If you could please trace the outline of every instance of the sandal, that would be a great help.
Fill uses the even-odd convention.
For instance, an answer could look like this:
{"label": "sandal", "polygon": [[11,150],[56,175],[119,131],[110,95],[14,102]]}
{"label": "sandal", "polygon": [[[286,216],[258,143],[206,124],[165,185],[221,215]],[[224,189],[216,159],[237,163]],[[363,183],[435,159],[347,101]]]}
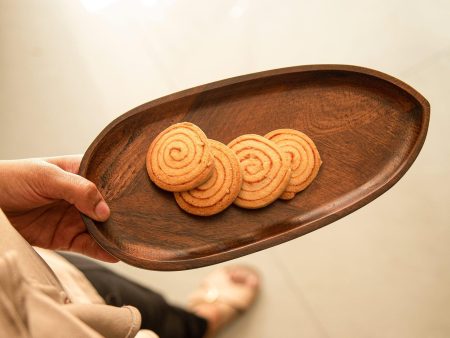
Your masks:
{"label": "sandal", "polygon": [[247,266],[238,265],[220,268],[214,271],[205,278],[198,289],[189,296],[189,302],[188,307],[196,314],[208,320],[208,328],[207,337],[211,337],[215,335],[219,329],[230,322],[239,314],[247,310],[254,302],[259,292],[260,280],[259,274],[253,269]]}

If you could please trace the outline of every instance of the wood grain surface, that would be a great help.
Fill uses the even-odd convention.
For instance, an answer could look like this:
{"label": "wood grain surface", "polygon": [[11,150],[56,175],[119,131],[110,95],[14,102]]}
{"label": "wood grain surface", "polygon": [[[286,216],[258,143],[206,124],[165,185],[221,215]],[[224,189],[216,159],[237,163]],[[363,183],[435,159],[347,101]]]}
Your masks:
{"label": "wood grain surface", "polygon": [[[303,235],[331,223],[370,202],[394,185],[409,168],[417,156],[424,142],[429,121],[430,107],[426,99],[411,87],[388,75],[365,68],[342,65],[314,65],[278,69],[233,78],[182,91],[144,104],[119,117],[106,127],[90,146],[82,160],[80,173],[96,184],[111,207],[111,218],[105,223],[95,222],[83,215],[89,231],[99,244],[116,257],[134,266],[157,270],[179,270],[200,267],[228,260],[276,245]],[[158,133],[172,124],[187,120],[199,126],[210,137],[226,144],[239,135],[253,133],[263,135],[274,129],[283,128],[298,129],[311,137],[317,146],[323,161],[319,174],[310,187],[289,201],[278,201],[260,210],[247,210],[234,206],[215,216],[203,217],[189,215],[178,207],[171,193],[161,190],[150,181],[145,168],[145,159],[148,146]]]}

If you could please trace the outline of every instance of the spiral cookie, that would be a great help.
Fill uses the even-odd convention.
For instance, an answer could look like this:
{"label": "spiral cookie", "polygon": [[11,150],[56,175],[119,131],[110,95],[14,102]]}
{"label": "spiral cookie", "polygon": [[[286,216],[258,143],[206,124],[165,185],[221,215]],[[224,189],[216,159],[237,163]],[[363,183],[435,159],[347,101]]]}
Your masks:
{"label": "spiral cookie", "polygon": [[184,192],[178,192],[174,193],[178,205],[184,210],[192,214],[202,216],[209,216],[220,212],[233,203],[241,189],[242,183],[242,174],[238,159],[231,149],[225,145],[217,141],[209,139],[209,142],[214,159],[214,168],[212,176],[206,182],[194,189]]}
{"label": "spiral cookie", "polygon": [[290,129],[277,129],[264,136],[276,143],[282,150],[284,152],[290,155],[292,174],[288,185],[285,192],[281,195],[280,199],[290,199],[294,198],[295,194],[305,189],[313,180],[317,175],[322,162],[318,151],[312,140],[305,134],[296,130]]}
{"label": "spiral cookie", "polygon": [[184,122],[172,125],[160,133],[153,141],[150,146],[147,154],[146,163],[147,170],[151,180],[162,189],[174,192],[190,190],[202,184],[211,176],[214,167],[213,163],[213,159],[207,137],[200,128],[191,123]]}
{"label": "spiral cookie", "polygon": [[229,146],[237,156],[243,171],[243,182],[241,190],[234,204],[244,208],[254,209],[263,207],[278,199],[285,189],[289,181],[291,173],[289,157],[273,142],[261,136],[253,134],[249,134],[240,136],[232,141]]}

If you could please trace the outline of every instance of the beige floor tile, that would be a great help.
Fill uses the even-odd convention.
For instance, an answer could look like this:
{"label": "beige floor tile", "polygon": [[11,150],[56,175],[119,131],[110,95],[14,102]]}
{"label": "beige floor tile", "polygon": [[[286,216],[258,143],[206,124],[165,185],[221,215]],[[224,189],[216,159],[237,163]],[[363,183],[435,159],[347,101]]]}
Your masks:
{"label": "beige floor tile", "polygon": [[0,20],[2,27],[0,31],[1,58],[0,67],[0,144],[0,158],[15,158],[84,152],[99,132],[116,117],[140,104],[171,92],[166,77],[141,45],[134,32],[120,31],[120,27],[109,25],[87,12],[77,1],[1,1],[0,6]]}
{"label": "beige floor tile", "polygon": [[[450,333],[450,323],[447,316],[450,311],[450,229],[448,203],[450,199],[450,151],[446,133],[450,124],[448,90],[450,86],[450,53],[447,51],[438,55],[428,63],[405,73],[405,79],[422,91],[432,104],[432,117],[427,140],[420,156],[406,176],[395,186],[378,200],[340,221],[305,237],[281,246],[276,249],[280,262],[288,270],[330,337],[447,337]],[[293,255],[300,258],[294,261],[290,260]]]}
{"label": "beige floor tile", "polygon": [[1,124],[8,127],[0,133],[0,142],[11,145],[0,149],[0,156],[8,158],[66,153],[83,152],[100,130],[114,118],[139,104],[168,93],[211,81],[265,69],[311,63],[345,63],[369,66],[397,75],[449,45],[450,33],[446,19],[449,8],[448,2],[433,6],[414,0],[405,7],[402,1],[380,2],[327,2],[287,1],[281,6],[276,2],[249,0],[210,2],[203,0],[193,5],[189,2],[173,1],[103,1],[95,0],[75,1],[65,0],[23,1],[3,0],[0,4],[1,29],[0,34],[1,53],[0,80]]}
{"label": "beige floor tile", "polygon": [[[172,92],[208,82],[251,72],[299,64],[336,63],[356,64],[375,68],[399,77],[421,91],[431,102],[432,116],[428,138],[421,154],[411,169],[395,187],[373,203],[339,222],[289,243],[242,259],[258,266],[264,272],[265,290],[256,308],[226,332],[221,337],[282,338],[307,337],[388,337],[405,338],[450,336],[450,288],[450,210],[450,143],[447,138],[450,122],[450,24],[448,18],[450,2],[399,1],[268,1],[252,0],[212,1],[106,0],[1,0],[0,8],[0,159],[83,152],[99,132],[114,118],[137,105]],[[114,269],[161,291],[174,301],[180,302],[210,268],[174,273],[150,272],[119,264]]]}

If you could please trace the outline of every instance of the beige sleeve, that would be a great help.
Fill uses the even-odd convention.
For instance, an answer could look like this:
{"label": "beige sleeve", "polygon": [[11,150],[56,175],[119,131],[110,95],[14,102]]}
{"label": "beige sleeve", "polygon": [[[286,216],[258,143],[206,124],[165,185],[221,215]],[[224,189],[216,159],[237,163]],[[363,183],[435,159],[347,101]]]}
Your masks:
{"label": "beige sleeve", "polygon": [[29,244],[16,230],[9,222],[2,210],[0,208],[0,256],[8,251],[14,249],[18,254],[17,259],[19,266],[26,268],[27,278],[42,284],[54,286],[58,291],[63,291],[61,284],[53,272],[48,266]]}
{"label": "beige sleeve", "polygon": [[[0,318],[1,336],[26,338],[70,337],[97,338],[101,337],[122,338],[130,338],[138,336],[140,338],[153,338],[157,337],[153,332],[144,330],[140,333],[141,317],[139,311],[132,306],[118,307],[109,306],[100,301],[95,304],[91,303],[96,299],[90,295],[81,298],[73,297],[77,300],[85,299],[78,303],[71,300],[60,281],[49,267],[26,241],[14,230],[0,209]],[[78,270],[74,271],[69,268],[66,277],[75,276],[74,283],[80,276]]]}
{"label": "beige sleeve", "polygon": [[82,272],[64,258],[53,251],[39,248],[34,248],[36,251],[50,267],[60,281],[63,288],[72,303],[79,304],[105,304],[103,299]]}

